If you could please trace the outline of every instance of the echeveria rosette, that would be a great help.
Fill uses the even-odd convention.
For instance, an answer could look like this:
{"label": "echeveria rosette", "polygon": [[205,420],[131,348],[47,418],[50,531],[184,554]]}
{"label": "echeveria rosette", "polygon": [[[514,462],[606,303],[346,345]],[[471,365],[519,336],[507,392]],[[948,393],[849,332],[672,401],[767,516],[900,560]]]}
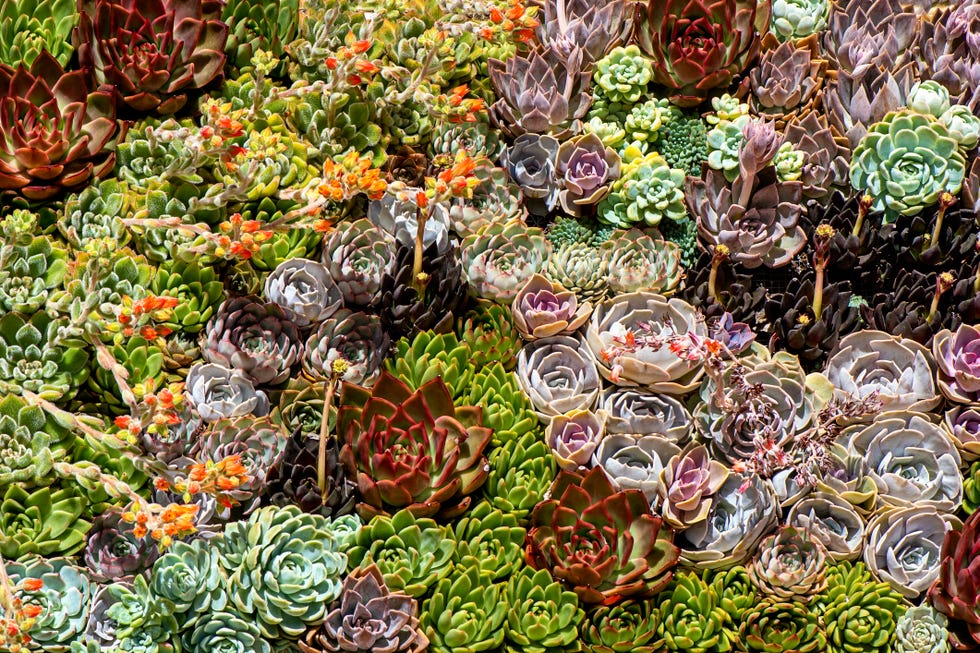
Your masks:
{"label": "echeveria rosette", "polygon": [[772,5],[771,30],[782,40],[788,40],[801,39],[820,32],[826,28],[832,4],[827,0],[773,0]]}
{"label": "echeveria rosette", "polygon": [[833,560],[851,560],[858,557],[862,552],[866,528],[864,519],[847,500],[834,493],[819,490],[809,494],[793,505],[787,518],[787,525],[808,530],[812,537],[818,540],[825,546],[829,557]]}
{"label": "echeveria rosette", "polygon": [[562,143],[558,150],[555,165],[555,175],[561,189],[557,195],[563,209],[571,215],[581,215],[583,210],[600,202],[609,192],[611,183],[619,178],[621,170],[621,159],[614,149],[603,144],[600,138],[593,134],[584,134],[572,138]]}
{"label": "echeveria rosette", "polygon": [[188,372],[185,383],[185,396],[189,404],[205,422],[214,422],[224,418],[234,418],[246,415],[261,417],[269,414],[269,401],[265,392],[256,389],[251,381],[239,370],[212,363],[195,363]]}
{"label": "echeveria rosette", "polygon": [[579,242],[570,242],[558,246],[548,260],[543,274],[550,280],[563,286],[574,292],[579,301],[584,302],[597,303],[605,299],[609,292],[607,268],[605,262],[600,258],[599,251],[590,245]]}
{"label": "echeveria rosette", "polygon": [[939,576],[941,559],[941,548],[947,532],[953,528],[955,519],[950,516],[943,517],[931,506],[914,507],[882,511],[868,525],[863,558],[868,568],[880,581],[888,583],[894,590],[909,599],[915,600],[930,588]]}
{"label": "echeveria rosette", "polygon": [[957,141],[951,137],[945,126],[933,117],[910,111],[888,113],[881,122],[872,125],[853,151],[850,169],[851,184],[856,191],[873,196],[872,210],[885,212],[885,221],[891,222],[901,215],[916,215],[924,209],[937,203],[942,193],[959,194],[965,174],[965,159]]}
{"label": "echeveria rosette", "polygon": [[980,140],[980,119],[965,105],[953,105],[939,116],[939,120],[948,130],[950,137],[954,138],[965,151],[975,148]]}
{"label": "echeveria rosette", "polygon": [[149,539],[137,538],[133,531],[133,525],[124,521],[122,510],[109,510],[95,519],[84,550],[84,559],[93,579],[103,582],[127,581],[149,569],[155,562],[159,554],[155,544]]}
{"label": "echeveria rosette", "polygon": [[565,414],[574,410],[589,410],[594,407],[601,387],[601,381],[594,361],[581,339],[569,336],[556,336],[528,343],[518,355],[517,379],[541,421],[546,424],[552,416]]}
{"label": "echeveria rosette", "polygon": [[49,401],[59,401],[72,395],[79,384],[85,381],[88,371],[89,355],[85,348],[66,342],[59,337],[59,329],[67,325],[67,318],[54,319],[47,313],[42,311],[29,316],[8,312],[0,318],[0,392],[20,395],[25,391],[30,391]]}
{"label": "echeveria rosette", "polygon": [[804,606],[797,603],[772,599],[764,599],[746,612],[738,628],[738,641],[741,649],[750,653],[760,652],[769,653],[820,653],[826,650],[827,637],[819,616]]}
{"label": "echeveria rosette", "polygon": [[453,531],[448,534],[456,540],[454,560],[457,565],[468,566],[477,566],[483,571],[491,572],[495,580],[503,581],[524,565],[523,548],[526,538],[526,529],[519,525],[517,517],[513,514],[493,508],[488,501],[481,501],[469,513],[454,524]]}
{"label": "echeveria rosette", "polygon": [[959,470],[961,459],[955,446],[942,427],[932,421],[930,415],[906,411],[879,413],[872,424],[851,426],[842,432],[839,439],[847,448],[849,453],[865,458],[870,474],[878,488],[879,500],[890,506],[905,507],[915,506],[919,507],[930,506],[942,511],[954,511],[962,501],[963,480]]}
{"label": "echeveria rosette", "polygon": [[902,596],[892,590],[888,584],[874,581],[863,563],[843,562],[828,569],[828,588],[815,598],[811,605],[814,612],[822,619],[827,635],[827,653],[887,653],[897,622],[906,609]]}
{"label": "echeveria rosette", "polygon": [[154,563],[150,577],[150,589],[154,596],[166,601],[176,615],[183,615],[188,622],[194,622],[198,616],[228,609],[227,580],[217,562],[217,549],[203,539],[196,539],[189,542],[177,541],[167,548]]}
{"label": "echeveria rosette", "polygon": [[418,603],[408,595],[389,591],[377,566],[371,565],[345,579],[339,602],[334,604],[321,627],[309,630],[298,644],[299,650],[305,653],[318,653],[341,650],[356,653],[420,653],[426,650],[429,641],[419,628]]}
{"label": "echeveria rosette", "polygon": [[648,502],[640,491],[634,490],[616,491],[602,470],[594,467],[584,477],[561,471],[551,488],[551,498],[539,504],[532,513],[526,555],[528,563],[535,568],[551,570],[552,575],[574,591],[583,603],[611,605],[631,596],[651,596],[668,584],[680,552],[672,543],[672,533],[659,516],[652,515]]}
{"label": "echeveria rosette", "polygon": [[536,36],[541,44],[554,44],[560,48],[567,48],[572,45],[577,45],[585,49],[593,60],[601,59],[604,55],[627,38],[632,25],[632,15],[629,5],[619,0],[606,1],[594,4],[580,0],[573,0],[569,2],[560,2],[550,0],[544,3],[543,14],[538,15],[540,22],[536,30]]}
{"label": "echeveria rosette", "polygon": [[749,576],[765,595],[772,596],[774,601],[789,601],[805,603],[826,588],[826,574],[827,552],[823,544],[806,530],[784,525],[775,533],[768,536],[760,543],[758,553],[748,569]]}
{"label": "echeveria rosette", "polygon": [[897,621],[891,653],[950,653],[949,634],[947,630],[947,618],[927,604],[909,608]]}
{"label": "echeveria rosette", "polygon": [[535,429],[517,439],[508,441],[493,450],[489,456],[490,472],[483,490],[486,499],[496,508],[519,519],[523,525],[531,512],[547,495],[557,469],[556,461],[551,449]]}
{"label": "echeveria rosette", "polygon": [[216,540],[218,564],[229,578],[227,588],[231,604],[244,616],[251,618],[263,635],[270,639],[300,637],[309,627],[322,623],[330,602],[339,596],[341,589],[340,579],[348,565],[340,538],[334,534],[331,522],[323,516],[304,513],[295,505],[282,508],[271,506],[255,511],[247,521],[235,522],[227,526],[223,536]]}
{"label": "echeveria rosette", "polygon": [[51,2],[38,3],[33,0],[13,0],[0,6],[0,61],[12,66],[21,63],[29,67],[42,52],[48,52],[62,65],[67,65],[73,52],[70,41],[71,31],[77,19],[73,0],[55,0]]}
{"label": "echeveria rosette", "polygon": [[202,352],[207,361],[238,369],[256,384],[279,384],[289,377],[292,365],[299,361],[302,354],[302,343],[298,327],[279,306],[271,302],[265,303],[253,297],[236,297],[224,301],[206,328],[206,346]]}
{"label": "echeveria rosette", "polygon": [[710,458],[706,446],[696,445],[674,455],[667,463],[661,472],[657,489],[658,498],[655,504],[658,512],[663,515],[665,522],[680,531],[706,520],[712,508],[712,498],[723,486],[730,472],[723,464]]}
{"label": "echeveria rosette", "polygon": [[53,465],[67,456],[70,442],[67,430],[40,407],[29,404],[19,396],[3,395],[0,399],[0,487],[10,485],[30,486],[47,484],[52,479]]}
{"label": "echeveria rosette", "polygon": [[67,191],[79,190],[93,179],[103,177],[111,171],[116,159],[111,146],[126,131],[118,128],[114,98],[108,90],[102,89],[90,92],[82,70],[67,72],[48,52],[42,52],[29,67],[19,66],[16,70],[0,64],[0,166],[0,188],[31,201],[44,201]]}
{"label": "echeveria rosette", "polygon": [[707,518],[691,526],[678,535],[677,544],[681,549],[681,555],[687,564],[710,569],[731,567],[745,560],[754,553],[758,544],[775,526],[779,518],[779,502],[771,482],[763,478],[732,472],[712,498]]}
{"label": "echeveria rosette", "polygon": [[490,572],[481,572],[477,566],[469,566],[438,582],[430,598],[423,603],[421,622],[423,630],[430,641],[430,650],[434,653],[474,653],[495,649],[503,643],[505,622],[508,614],[508,604],[502,598],[506,586],[494,582]]}
{"label": "echeveria rosette", "polygon": [[[201,331],[224,298],[224,285],[216,269],[198,261],[171,260],[164,263],[157,269],[149,288],[156,295],[176,298],[180,301],[173,309],[172,316],[166,324],[171,329],[180,331],[182,335],[195,335]],[[126,194],[125,189],[117,191]]]}
{"label": "echeveria rosette", "polygon": [[485,481],[488,471],[483,453],[492,436],[492,430],[482,426],[482,410],[474,406],[455,406],[450,391],[440,377],[427,382],[414,392],[405,384],[385,371],[371,389],[344,383],[341,395],[341,407],[338,418],[338,432],[343,439],[341,459],[349,474],[354,475],[364,501],[357,508],[367,516],[405,508],[418,516],[443,515],[453,516],[465,512],[472,500],[471,494]]}
{"label": "echeveria rosette", "polygon": [[[30,556],[19,562],[5,561],[5,571],[10,580],[12,586],[21,586],[14,594],[25,604],[38,605],[42,610],[30,632],[33,645],[51,653],[66,653],[73,641],[85,632],[95,586],[85,571],[75,566],[71,559],[62,557],[46,559],[36,556]],[[27,589],[20,584],[27,579],[36,579],[42,581],[38,589]]]}
{"label": "echeveria rosette", "polygon": [[272,647],[253,620],[245,618],[240,613],[229,609],[205,613],[189,630],[185,631],[182,640],[185,649],[193,653],[220,652],[231,651],[235,652],[272,653]]}
{"label": "echeveria rosette", "polygon": [[612,102],[628,104],[634,104],[640,101],[645,94],[652,77],[652,68],[651,63],[635,44],[624,47],[616,47],[595,64],[594,80],[598,90]]}
{"label": "echeveria rosette", "polygon": [[8,485],[0,498],[0,552],[6,560],[15,560],[34,554],[47,556],[56,555],[71,555],[84,548],[91,523],[84,518],[88,508],[88,502],[76,486],[60,487],[56,485],[29,490],[20,485]]}
{"label": "echeveria rosette", "polygon": [[681,451],[679,446],[667,439],[656,435],[635,436],[624,434],[609,434],[602,438],[592,458],[592,463],[603,470],[614,486],[620,490],[636,489],[642,492],[649,503],[653,504],[658,494],[661,475],[670,460]]}
{"label": "echeveria rosette", "polygon": [[688,216],[684,203],[684,171],[670,166],[662,156],[655,152],[643,155],[638,150],[634,153],[628,152],[619,178],[612,183],[609,194],[598,204],[598,217],[601,222],[624,228],[642,223],[648,226],[658,226],[664,218],[675,221],[682,221]]}
{"label": "echeveria rosette", "polygon": [[551,449],[560,468],[572,472],[589,467],[594,452],[603,436],[603,421],[600,417],[588,410],[574,410],[566,414],[553,416],[545,430],[545,439]]}
{"label": "echeveria rosette", "polygon": [[639,46],[653,61],[653,81],[669,89],[671,102],[684,108],[700,105],[714,89],[729,87],[735,75],[740,74],[759,52],[761,36],[768,31],[772,5],[768,1],[759,3],[754,0],[699,0],[693,3],[686,0],[651,0],[638,6],[635,38]]}
{"label": "echeveria rosette", "polygon": [[283,262],[265,279],[264,294],[266,299],[280,306],[289,318],[301,329],[307,329],[313,327],[332,315],[343,304],[343,296],[339,287],[335,284],[327,267],[321,263],[301,258],[294,258]]}
{"label": "echeveria rosette", "polygon": [[541,229],[527,226],[521,220],[512,220],[506,223],[489,225],[476,234],[464,238],[461,245],[462,252],[463,276],[477,296],[504,304],[510,304],[524,284],[535,274],[541,272],[552,248]]}
{"label": "echeveria rosette", "polygon": [[475,375],[467,392],[462,399],[465,403],[480,406],[483,410],[484,424],[494,430],[492,445],[498,447],[506,442],[515,440],[536,428],[539,423],[528,397],[521,389],[515,374],[508,372],[500,363],[493,363],[479,370]]}
{"label": "echeveria rosette", "polygon": [[[556,163],[560,145],[558,140],[549,135],[525,134],[516,139],[512,145],[504,150],[500,158],[500,164],[506,171],[510,179],[519,186],[523,196],[523,203],[530,214],[545,216],[557,205],[560,187],[556,173]],[[522,216],[518,215],[510,219],[520,221]],[[484,225],[480,230],[486,229],[488,225]]]}
{"label": "echeveria rosette", "polygon": [[331,278],[341,291],[346,306],[368,306],[374,302],[380,290],[381,277],[390,267],[393,250],[393,238],[365,217],[351,222],[340,225],[326,237],[323,243],[322,262],[327,266]]}
{"label": "echeveria rosette", "polygon": [[515,322],[515,317],[510,308],[487,300],[478,300],[475,306],[457,319],[454,330],[461,341],[466,344],[472,356],[468,359],[469,364],[477,369],[499,362],[505,369],[512,370],[516,365],[517,355],[523,343]]}
{"label": "echeveria rosette", "polygon": [[589,612],[580,630],[585,649],[593,653],[656,653],[663,641],[658,634],[660,615],[658,610],[653,607],[653,601],[643,600],[638,601],[628,600],[613,606],[600,606]]}
{"label": "echeveria rosette", "polygon": [[515,653],[545,653],[556,650],[565,650],[579,640],[579,625],[585,616],[575,593],[567,590],[558,582],[553,580],[547,569],[536,570],[525,567],[510,577],[502,597],[509,608],[504,628],[505,634],[504,650]]}
{"label": "echeveria rosette", "polygon": [[682,250],[673,242],[664,240],[654,231],[648,233],[636,228],[615,230],[599,247],[600,259],[608,287],[615,293],[631,293],[645,291],[669,295],[677,289],[683,277],[684,269],[681,264]]}
{"label": "echeveria rosette", "polygon": [[827,364],[825,374],[834,386],[836,395],[844,399],[862,401],[874,395],[882,402],[882,410],[929,411],[941,401],[935,385],[936,362],[926,348],[912,340],[890,335],[881,331],[863,330],[851,334],[842,339]]}
{"label": "echeveria rosette", "polygon": [[[132,582],[122,583],[118,582],[105,586],[105,590],[111,603],[105,611],[105,617],[115,622],[115,636],[119,641],[119,651],[169,651],[174,649],[170,642],[171,636],[178,631],[178,625],[169,605],[152,594],[144,576],[138,574]],[[97,613],[93,612],[90,617],[90,626]]]}
{"label": "echeveria rosette", "polygon": [[303,353],[302,364],[305,374],[314,380],[325,380],[333,376],[335,360],[343,360],[347,365],[341,379],[348,382],[369,385],[376,379],[389,348],[390,340],[380,318],[373,314],[342,308],[325,320],[309,335]]}
{"label": "echeveria rosette", "polygon": [[579,305],[575,294],[552,282],[539,274],[535,274],[527,281],[514,298],[511,308],[516,328],[523,338],[530,340],[575,332],[587,321],[593,306],[588,302]]}
{"label": "echeveria rosette", "polygon": [[[678,298],[667,299],[654,293],[639,292],[619,296],[603,303],[593,312],[586,334],[586,343],[603,376],[617,385],[629,387],[642,386],[654,392],[676,395],[684,394],[695,388],[703,373],[701,362],[680,357],[672,352],[669,341],[675,337],[702,338],[707,336],[706,327],[691,305]],[[626,346],[629,338],[635,339],[635,346]]]}
{"label": "echeveria rosette", "polygon": [[952,402],[963,404],[975,404],[980,402],[980,327],[963,324],[955,332],[945,329],[934,336],[932,347],[938,369],[938,385],[944,396]]}
{"label": "echeveria rosette", "polygon": [[938,611],[952,620],[964,624],[969,632],[961,642],[959,633],[950,632],[951,643],[958,649],[969,650],[980,644],[980,538],[977,533],[980,522],[980,512],[975,512],[963,523],[962,528],[955,528],[947,533],[942,545],[939,578],[929,590],[928,601]]}
{"label": "echeveria rosette", "polygon": [[466,342],[461,342],[454,333],[436,333],[432,331],[421,331],[411,337],[402,337],[393,348],[392,355],[387,359],[386,366],[387,371],[414,390],[439,377],[447,386],[455,399],[465,393],[473,379],[475,364],[470,346]]}
{"label": "echeveria rosette", "polygon": [[906,99],[908,108],[913,111],[938,118],[950,108],[950,95],[948,89],[938,82],[926,79],[913,85]]}
{"label": "echeveria rosette", "polygon": [[690,438],[693,428],[692,417],[682,402],[672,396],[652,393],[642,388],[631,388],[612,386],[603,391],[599,406],[606,416],[606,432],[612,434],[620,433],[634,435],[656,435],[667,439],[678,445],[684,445]]}
{"label": "echeveria rosette", "polygon": [[672,653],[712,653],[732,650],[733,634],[727,626],[732,618],[721,606],[721,598],[712,586],[694,571],[682,571],[677,574],[674,580],[659,598],[660,625],[658,633],[663,639],[664,648]]}
{"label": "echeveria rosette", "polygon": [[349,569],[366,568],[373,564],[377,565],[381,572],[385,583],[390,590],[418,598],[425,596],[433,585],[450,574],[454,567],[455,543],[444,527],[427,518],[417,519],[408,511],[402,510],[390,517],[378,516],[360,528],[348,553]]}
{"label": "echeveria rosette", "polygon": [[174,113],[184,107],[191,93],[198,92],[219,76],[225,63],[224,49],[228,34],[228,26],[220,20],[222,6],[218,3],[186,0],[80,0],[79,5],[79,23],[72,35],[80,63],[97,85],[107,84],[114,88],[119,99],[135,112],[163,115]]}

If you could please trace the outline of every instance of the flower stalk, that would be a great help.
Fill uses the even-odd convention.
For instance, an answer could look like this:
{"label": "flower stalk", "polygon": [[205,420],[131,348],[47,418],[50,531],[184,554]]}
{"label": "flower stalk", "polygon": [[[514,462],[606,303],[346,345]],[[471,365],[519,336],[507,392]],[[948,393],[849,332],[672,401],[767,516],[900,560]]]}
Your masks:
{"label": "flower stalk", "polygon": [[324,381],[325,396],[320,430],[318,447],[317,480],[324,503],[328,500],[326,465],[327,455],[327,442],[330,434],[329,423],[329,415],[333,402],[337,383],[349,369],[349,363],[341,357],[332,363],[329,379]]}

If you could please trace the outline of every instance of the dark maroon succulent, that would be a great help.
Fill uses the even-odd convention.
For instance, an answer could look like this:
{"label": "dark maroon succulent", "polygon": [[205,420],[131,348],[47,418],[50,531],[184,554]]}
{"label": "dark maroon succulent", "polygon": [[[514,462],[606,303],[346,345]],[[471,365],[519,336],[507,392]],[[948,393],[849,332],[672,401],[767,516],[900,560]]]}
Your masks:
{"label": "dark maroon succulent", "polygon": [[963,622],[973,641],[964,641],[962,646],[955,647],[966,649],[969,644],[974,648],[980,643],[980,534],[977,529],[980,525],[980,510],[972,514],[964,523],[962,529],[947,532],[942,548],[939,577],[928,593],[929,601],[936,610],[956,621]]}
{"label": "dark maroon succulent", "polygon": [[96,85],[110,84],[124,103],[137,113],[172,114],[184,107],[190,94],[198,91],[220,76],[225,62],[224,50],[228,35],[228,26],[219,19],[224,2],[217,0],[78,0],[79,21],[72,36],[82,68],[88,71]]}
{"label": "dark maroon succulent", "polygon": [[157,548],[151,540],[136,537],[133,532],[133,524],[123,522],[121,510],[113,509],[104,513],[96,519],[90,532],[84,554],[85,563],[95,579],[105,582],[119,582],[129,580],[151,567],[158,556]]}

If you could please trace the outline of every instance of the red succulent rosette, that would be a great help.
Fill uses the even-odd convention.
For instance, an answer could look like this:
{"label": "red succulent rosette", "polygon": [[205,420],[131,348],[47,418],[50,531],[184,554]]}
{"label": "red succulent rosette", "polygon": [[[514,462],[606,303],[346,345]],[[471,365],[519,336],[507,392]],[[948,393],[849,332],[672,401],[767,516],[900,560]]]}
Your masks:
{"label": "red succulent rosette", "polygon": [[939,578],[929,591],[928,597],[934,608],[954,621],[962,621],[973,641],[967,639],[966,633],[956,629],[950,629],[950,640],[958,650],[974,650],[980,642],[980,534],[977,529],[980,524],[980,511],[973,513],[964,523],[962,529],[947,532],[942,548]]}

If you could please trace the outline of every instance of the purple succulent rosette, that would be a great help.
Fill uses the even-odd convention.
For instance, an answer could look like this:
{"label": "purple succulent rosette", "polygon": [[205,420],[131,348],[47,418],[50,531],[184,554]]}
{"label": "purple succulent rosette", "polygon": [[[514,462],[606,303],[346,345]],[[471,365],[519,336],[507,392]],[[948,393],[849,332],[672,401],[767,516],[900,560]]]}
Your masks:
{"label": "purple succulent rosette", "polygon": [[531,340],[575,332],[584,325],[593,310],[589,302],[579,305],[575,294],[554,283],[536,273],[515,296],[512,306],[515,326],[525,340]]}
{"label": "purple succulent rosette", "polygon": [[566,414],[553,416],[545,432],[545,437],[560,468],[572,472],[587,468],[603,434],[603,419],[588,410],[575,410]]}
{"label": "purple succulent rosette", "polygon": [[601,201],[609,192],[611,182],[619,178],[621,170],[621,159],[614,149],[603,144],[602,140],[594,134],[585,134],[573,138],[563,143],[558,150],[556,166],[556,175],[562,188],[558,195],[562,208],[571,215],[580,215],[583,211],[583,207],[594,205]]}
{"label": "purple succulent rosette", "polygon": [[933,340],[932,350],[938,367],[938,385],[943,395],[952,402],[963,404],[974,404],[980,402],[980,330],[975,326],[963,324],[954,332],[946,329],[936,334]]}

